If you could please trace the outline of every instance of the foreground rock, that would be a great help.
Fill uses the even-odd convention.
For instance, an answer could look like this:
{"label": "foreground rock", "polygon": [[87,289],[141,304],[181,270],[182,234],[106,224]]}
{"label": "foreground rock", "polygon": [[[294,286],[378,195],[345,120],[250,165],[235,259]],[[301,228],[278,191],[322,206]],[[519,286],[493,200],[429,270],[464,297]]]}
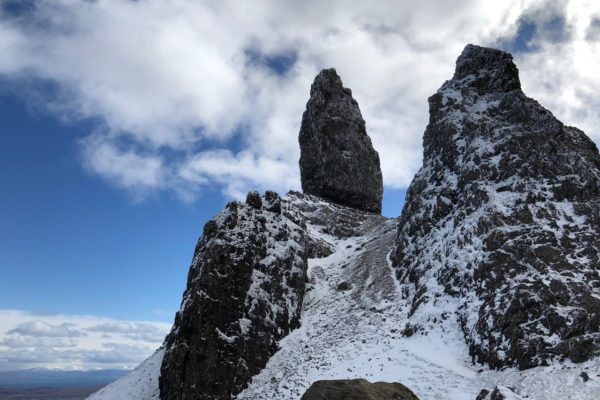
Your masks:
{"label": "foreground rock", "polygon": [[418,400],[417,396],[405,386],[399,383],[376,382],[372,383],[364,379],[356,379],[352,380],[325,380],[314,382],[303,396],[301,400]]}
{"label": "foreground rock", "polygon": [[396,250],[393,258],[398,278],[403,282],[411,282],[411,326],[414,333],[449,327],[457,316],[474,361],[486,363],[495,368],[516,364],[522,369],[545,364],[554,359],[582,362],[600,353],[600,157],[594,144],[581,130],[563,125],[551,113],[521,91],[517,68],[509,54],[497,50],[468,45],[459,58],[453,79],[445,83],[430,99],[430,120],[424,135],[424,164],[411,183],[401,218]]}
{"label": "foreground rock", "polygon": [[265,366],[269,358],[278,348],[278,341],[300,325],[300,312],[302,305],[307,264],[306,251],[306,235],[303,228],[281,214],[281,199],[271,191],[263,201],[255,191],[248,195],[246,204],[233,202],[223,211],[205,225],[203,234],[196,247],[181,308],[176,316],[173,328],[166,340],[160,378],[160,396],[161,400],[182,399],[229,399],[243,389],[252,377]]}
{"label": "foreground rock", "polygon": [[379,155],[373,148],[371,141],[366,131],[366,127],[358,106],[349,89],[343,87],[341,80],[334,69],[325,69],[319,73],[311,87],[310,97],[303,115],[299,138],[301,152],[300,163],[301,181],[303,191],[338,203],[365,211],[381,213],[383,186]]}

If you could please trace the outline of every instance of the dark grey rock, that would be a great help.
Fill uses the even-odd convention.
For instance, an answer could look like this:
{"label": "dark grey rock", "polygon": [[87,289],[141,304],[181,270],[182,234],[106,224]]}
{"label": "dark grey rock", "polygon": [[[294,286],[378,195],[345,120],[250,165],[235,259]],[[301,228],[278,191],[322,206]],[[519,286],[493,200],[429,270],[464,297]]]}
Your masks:
{"label": "dark grey rock", "polygon": [[336,289],[338,291],[347,291],[351,289],[351,285],[348,282],[344,281],[340,283],[339,283]]}
{"label": "dark grey rock", "polygon": [[267,191],[265,192],[264,201],[264,208],[268,211],[280,214],[282,210],[281,209],[281,199],[279,195],[275,192],[273,191]]}
{"label": "dark grey rock", "polygon": [[490,390],[482,389],[478,395],[475,400],[508,400],[521,399],[522,397],[517,395],[512,388],[509,388],[501,386],[496,386],[492,392],[488,391]]}
{"label": "dark grey rock", "polygon": [[306,393],[302,396],[301,400],[418,400],[418,398],[410,389],[399,383],[376,382],[372,383],[364,379],[354,379],[352,380],[324,380],[313,383]]}
{"label": "dark grey rock", "polygon": [[588,372],[583,371],[579,376],[582,378],[583,382],[588,382],[589,380],[590,379],[588,374],[586,373]]}
{"label": "dark grey rock", "polygon": [[247,194],[246,201],[246,203],[256,209],[261,209],[262,207],[262,200],[259,193],[256,191],[252,191]]}
{"label": "dark grey rock", "polygon": [[261,370],[278,347],[278,341],[300,325],[300,314],[305,288],[307,261],[305,251],[306,235],[303,229],[278,213],[260,210],[261,199],[251,192],[248,197],[248,204],[232,202],[227,208],[206,224],[195,251],[181,308],[177,314],[172,331],[167,337],[159,384],[161,400],[206,399],[229,399],[246,387],[251,378]]}
{"label": "dark grey rock", "polygon": [[[293,192],[282,198],[274,192],[266,192],[262,200],[251,192],[248,196],[248,203],[232,202],[220,213],[206,224],[195,250],[180,311],[176,315],[174,325],[164,344],[165,350],[159,382],[161,400],[228,400],[242,391],[278,349],[278,342],[299,325],[307,278],[307,258],[326,257],[335,249],[322,239],[324,233],[334,231],[336,226],[342,236],[360,229],[361,224],[376,217],[370,213],[326,202],[314,196]],[[310,232],[307,228],[307,220],[312,225]]]}
{"label": "dark grey rock", "polygon": [[461,299],[456,312],[473,360],[498,368],[514,364],[522,369],[544,364],[555,358],[582,362],[600,353],[600,182],[600,156],[594,143],[581,130],[563,125],[551,113],[521,91],[517,69],[510,54],[469,44],[459,58],[454,78],[446,83],[429,99],[430,119],[424,135],[424,164],[411,183],[399,225],[399,232],[393,260],[400,281],[413,283],[411,317],[424,324],[426,332],[431,325],[444,322],[440,316],[420,315],[421,304],[441,301],[440,295]]}
{"label": "dark grey rock", "polygon": [[453,80],[458,81],[464,80],[470,88],[476,88],[479,93],[493,91],[509,91],[521,89],[518,71],[511,54],[499,50],[488,48],[484,48],[470,44],[466,46],[457,62]]}
{"label": "dark grey rock", "polygon": [[341,80],[334,69],[325,69],[318,74],[311,87],[310,97],[303,115],[299,137],[301,153],[300,160],[300,167],[302,188],[305,193],[318,196],[340,204],[371,212],[380,213],[383,190],[383,185],[378,152],[374,150],[356,100],[352,96],[350,90],[343,87]]}
{"label": "dark grey rock", "polygon": [[308,258],[322,258],[327,257],[332,254],[333,254],[334,250],[332,246],[322,239],[318,238],[314,238],[310,237],[307,242],[307,250],[306,250]]}

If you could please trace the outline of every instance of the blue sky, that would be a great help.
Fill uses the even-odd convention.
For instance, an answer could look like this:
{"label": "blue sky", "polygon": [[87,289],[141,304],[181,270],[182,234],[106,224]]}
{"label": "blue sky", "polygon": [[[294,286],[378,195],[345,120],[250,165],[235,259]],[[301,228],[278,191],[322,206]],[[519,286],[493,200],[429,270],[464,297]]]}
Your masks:
{"label": "blue sky", "polygon": [[[213,191],[205,190],[193,203],[185,203],[171,194],[160,193],[142,200],[134,200],[124,192],[112,187],[82,168],[77,139],[90,129],[90,123],[65,124],[46,114],[27,107],[20,99],[5,93],[0,98],[0,118],[8,134],[0,136],[0,187],[4,188],[0,202],[0,264],[4,273],[0,285],[0,302],[2,308],[31,310],[41,312],[101,315],[121,319],[138,319],[171,321],[179,305],[194,247],[205,222],[222,209],[229,199],[216,187]],[[385,197],[385,214],[392,216],[400,215],[404,190],[388,190]]]}
{"label": "blue sky", "polygon": [[[0,2],[0,220],[0,311],[5,317],[0,326],[0,350],[13,355],[0,361],[0,369],[47,365],[57,354],[45,353],[35,364],[22,361],[44,352],[39,343],[49,344],[48,332],[66,332],[64,325],[79,333],[64,338],[71,355],[53,366],[132,366],[158,344],[180,302],[194,246],[204,224],[231,199],[241,199],[250,189],[299,190],[297,133],[313,77],[322,68],[334,66],[359,103],[375,148],[380,152],[385,187],[384,216],[399,216],[406,189],[421,163],[421,138],[428,119],[427,99],[452,74],[455,59],[467,42],[511,50],[520,70],[524,90],[568,124],[583,128],[597,143],[600,138],[600,76],[596,73],[600,59],[600,6],[572,1],[508,1],[497,4],[480,1],[424,1],[417,4],[389,1],[349,8],[343,1],[313,2],[300,9],[290,2],[239,3],[178,0],[168,4],[160,1],[7,0]],[[112,326],[121,336],[109,342],[102,327]],[[149,339],[136,344],[132,335],[143,335]],[[75,363],[75,349],[87,355]],[[116,357],[121,353],[130,355],[127,360]],[[97,349],[103,350],[100,364]]]}

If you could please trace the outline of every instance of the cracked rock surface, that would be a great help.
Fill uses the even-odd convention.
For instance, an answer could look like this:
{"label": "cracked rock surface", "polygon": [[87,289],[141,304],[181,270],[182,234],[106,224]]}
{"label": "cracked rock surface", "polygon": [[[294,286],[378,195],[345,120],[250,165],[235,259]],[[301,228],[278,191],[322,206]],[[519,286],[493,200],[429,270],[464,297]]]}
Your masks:
{"label": "cracked rock surface", "polygon": [[315,195],[339,204],[375,213],[381,213],[383,185],[379,156],[373,147],[358,105],[350,89],[344,88],[341,80],[334,69],[325,69],[318,74],[311,87],[310,97],[303,115],[299,137],[301,153],[300,162],[301,182],[304,193]]}
{"label": "cracked rock surface", "polygon": [[413,331],[427,332],[433,326],[457,317],[474,360],[496,368],[515,364],[522,369],[546,364],[552,359],[582,362],[600,353],[600,161],[597,147],[581,130],[564,125],[538,103],[521,92],[517,68],[510,54],[498,50],[468,45],[458,59],[454,76],[429,99],[430,119],[424,135],[424,164],[410,185],[400,222],[396,249],[393,258],[398,279],[414,284],[410,295],[412,303],[411,315]]}

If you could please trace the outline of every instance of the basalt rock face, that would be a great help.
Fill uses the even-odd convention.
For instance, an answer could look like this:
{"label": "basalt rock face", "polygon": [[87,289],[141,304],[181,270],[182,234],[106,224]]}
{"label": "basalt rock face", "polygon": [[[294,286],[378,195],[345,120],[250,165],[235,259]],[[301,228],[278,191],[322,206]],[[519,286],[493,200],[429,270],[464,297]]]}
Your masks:
{"label": "basalt rock face", "polygon": [[254,375],[264,367],[270,357],[278,348],[278,341],[300,325],[300,313],[303,301],[307,264],[307,241],[305,229],[282,214],[281,200],[275,192],[268,192],[263,200],[256,192],[250,192],[245,204],[234,202],[205,225],[203,233],[196,247],[181,308],[176,316],[173,329],[166,339],[160,378],[160,396],[161,400],[229,399],[243,389]]}
{"label": "basalt rock face", "polygon": [[318,74],[311,87],[310,98],[302,118],[299,140],[301,150],[300,167],[302,188],[305,193],[315,195],[343,205],[352,207],[365,211],[381,213],[383,187],[379,156],[373,147],[357,103],[349,89],[343,87],[341,80],[334,69],[325,69]]}
{"label": "basalt rock face", "polygon": [[563,125],[551,113],[521,91],[518,72],[510,54],[469,44],[459,58],[453,79],[444,83],[437,93],[430,97],[430,119],[424,135],[424,164],[411,183],[401,217],[396,249],[392,258],[399,280],[412,283],[411,332],[424,332],[437,326],[447,327],[453,321],[461,327],[473,359],[496,368],[514,364],[523,369],[546,363],[552,359],[569,359],[579,363],[600,353],[600,158],[595,144],[580,130]]}

